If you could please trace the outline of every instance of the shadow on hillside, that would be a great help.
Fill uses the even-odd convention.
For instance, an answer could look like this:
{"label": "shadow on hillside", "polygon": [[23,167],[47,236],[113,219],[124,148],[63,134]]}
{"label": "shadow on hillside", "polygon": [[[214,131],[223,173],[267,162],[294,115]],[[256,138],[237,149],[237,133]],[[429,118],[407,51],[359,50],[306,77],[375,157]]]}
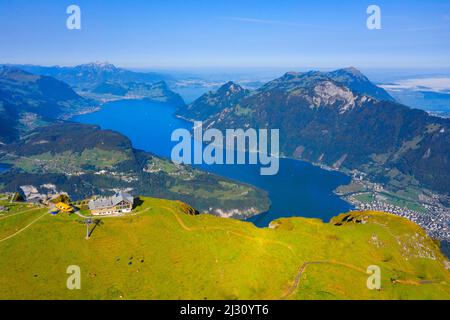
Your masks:
{"label": "shadow on hillside", "polygon": [[143,200],[139,198],[135,198],[134,201],[133,206],[133,210],[136,209],[136,208],[141,206],[144,202]]}
{"label": "shadow on hillside", "polygon": [[93,226],[89,233],[89,237],[91,237],[96,228],[101,226],[105,224],[104,223],[101,219],[96,219],[94,220],[93,221]]}

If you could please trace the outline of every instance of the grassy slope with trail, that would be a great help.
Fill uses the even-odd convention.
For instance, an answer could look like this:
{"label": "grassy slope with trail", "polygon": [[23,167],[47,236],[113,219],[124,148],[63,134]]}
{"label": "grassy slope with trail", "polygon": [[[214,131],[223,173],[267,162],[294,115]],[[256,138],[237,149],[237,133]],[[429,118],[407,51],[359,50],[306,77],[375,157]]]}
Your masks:
{"label": "grassy slope with trail", "polygon": [[[90,240],[84,240],[85,228],[76,215],[45,215],[36,221],[47,210],[18,207],[0,216],[0,240],[11,237],[0,243],[0,298],[65,299],[319,299],[341,298],[360,299],[450,299],[450,273],[445,267],[447,262],[433,241],[427,237],[422,229],[407,220],[391,215],[372,212],[341,215],[328,224],[315,219],[293,218],[276,220],[270,229],[259,229],[249,223],[206,215],[190,216],[190,207],[179,202],[148,198],[144,199],[133,215],[116,218],[103,219],[93,232]],[[382,272],[382,290],[369,291],[366,286],[367,275],[365,271],[369,265],[380,265]],[[82,274],[81,290],[68,290],[66,268],[70,265],[80,265]]]}

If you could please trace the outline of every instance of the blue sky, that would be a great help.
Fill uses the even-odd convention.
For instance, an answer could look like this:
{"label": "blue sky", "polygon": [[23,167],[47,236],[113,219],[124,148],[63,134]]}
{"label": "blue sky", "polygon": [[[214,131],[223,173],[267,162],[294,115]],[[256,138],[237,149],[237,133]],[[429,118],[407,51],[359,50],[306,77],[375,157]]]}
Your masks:
{"label": "blue sky", "polygon": [[[49,65],[57,64],[71,65],[93,61],[107,61],[125,67],[144,68],[248,67],[315,68],[332,68],[352,65],[362,68],[450,68],[450,1],[348,0],[326,1],[200,0],[131,1],[67,0],[0,0],[0,63],[27,63]],[[382,30],[368,30],[366,26],[366,10],[369,4],[378,4],[382,11]],[[68,30],[66,26],[66,7],[72,4],[80,5],[82,15],[82,30]]]}

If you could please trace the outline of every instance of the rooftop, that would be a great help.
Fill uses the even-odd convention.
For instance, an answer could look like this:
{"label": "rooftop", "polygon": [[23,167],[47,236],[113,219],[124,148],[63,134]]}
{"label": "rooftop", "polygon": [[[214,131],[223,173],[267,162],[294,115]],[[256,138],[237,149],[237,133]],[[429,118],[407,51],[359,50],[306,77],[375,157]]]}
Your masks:
{"label": "rooftop", "polygon": [[118,204],[123,201],[124,201],[128,202],[132,204],[134,200],[134,199],[130,194],[123,192],[119,192],[114,195],[115,196],[107,197],[103,197],[93,200],[89,201],[89,205],[88,205],[90,210],[93,210],[105,208],[112,207]]}

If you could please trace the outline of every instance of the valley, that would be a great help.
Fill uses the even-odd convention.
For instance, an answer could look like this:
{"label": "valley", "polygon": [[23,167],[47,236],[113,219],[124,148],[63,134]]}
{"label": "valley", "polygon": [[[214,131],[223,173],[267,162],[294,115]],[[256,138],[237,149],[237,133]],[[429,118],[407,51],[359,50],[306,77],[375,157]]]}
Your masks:
{"label": "valley", "polygon": [[[220,212],[224,214],[244,217],[265,211],[270,207],[270,202],[265,192],[250,186],[226,179],[185,166],[178,166],[165,159],[159,159],[153,154],[137,150],[125,136],[109,130],[101,130],[96,126],[78,124],[66,120],[76,114],[87,114],[99,109],[93,107],[98,101],[81,97],[65,83],[45,75],[35,75],[14,67],[2,66],[0,70],[0,142],[0,163],[8,164],[9,170],[0,176],[0,189],[9,192],[21,192],[25,189],[33,191],[35,202],[59,192],[65,192],[75,199],[81,199],[95,195],[110,194],[119,189],[129,190],[144,195],[183,200],[206,212]],[[153,90],[151,94],[147,92],[145,102],[166,105],[173,102],[177,107],[182,99],[161,82],[145,85]],[[131,77],[146,78],[147,74],[132,74],[106,66],[93,65],[79,67],[86,73],[81,79],[75,78],[80,86],[95,75],[103,79],[101,74],[111,72],[117,73],[122,77]],[[28,126],[24,126],[22,119],[27,119]]]}
{"label": "valley", "polygon": [[[353,160],[346,154],[329,162],[323,151],[319,158],[312,161],[310,148],[317,148],[313,145],[296,147],[291,156],[286,152],[292,147],[284,141],[280,175],[264,180],[256,173],[258,167],[223,166],[206,164],[191,167],[177,165],[166,159],[170,157],[173,144],[167,143],[173,130],[177,128],[192,129],[190,123],[181,119],[204,120],[209,128],[213,124],[222,128],[227,119],[253,121],[254,107],[249,105],[259,95],[264,96],[266,91],[278,94],[286,90],[295,96],[322,81],[340,81],[358,91],[390,102],[394,99],[371,83],[355,69],[345,69],[326,74],[314,73],[301,74],[291,73],[264,85],[255,91],[244,89],[230,81],[216,91],[207,93],[187,106],[179,102],[183,99],[161,82],[154,82],[144,86],[151,91],[143,91],[136,96],[127,92],[130,83],[120,81],[87,88],[82,79],[76,82],[81,101],[95,101],[103,103],[102,108],[78,110],[76,117],[67,112],[62,118],[87,123],[83,125],[51,118],[44,114],[45,123],[22,132],[22,138],[17,142],[3,146],[0,150],[0,163],[9,164],[9,170],[1,176],[0,185],[4,190],[15,191],[23,187],[34,192],[33,196],[48,195],[57,192],[67,192],[75,199],[84,199],[96,194],[110,194],[122,189],[145,195],[185,201],[200,211],[224,217],[245,219],[261,227],[269,226],[276,218],[294,216],[317,217],[327,221],[337,214],[353,209],[388,212],[404,217],[419,224],[435,239],[443,241],[445,250],[449,235],[448,227],[449,213],[445,196],[417,185],[415,178],[406,175],[396,168],[391,169],[397,173],[387,180],[374,163],[383,164],[389,156],[373,154],[371,164],[360,164],[353,168],[346,163],[359,163],[358,156]],[[312,108],[319,112],[322,104],[329,104],[340,109],[339,115],[349,112],[359,104],[374,103],[373,98],[359,97],[356,106],[344,101],[354,93],[344,88],[335,89],[327,82],[324,87],[315,91],[328,96],[312,102],[318,105]],[[400,157],[409,150],[413,150],[423,141],[423,137],[403,145],[395,157]],[[445,132],[443,120],[436,120],[436,124],[428,125],[428,132]],[[307,160],[323,168],[308,166],[290,158]],[[333,173],[340,171],[351,177],[350,181]],[[281,127],[284,139],[293,135]],[[31,77],[14,70],[14,77]],[[110,129],[123,133],[128,139]],[[100,125],[101,129],[87,124]],[[343,202],[333,192],[347,201]],[[309,174],[300,170],[310,170]]]}
{"label": "valley", "polygon": [[[266,192],[270,202],[270,208],[257,216],[255,211],[245,219],[251,216],[250,221],[261,227],[267,227],[271,221],[281,217],[295,216],[316,217],[327,221],[332,217],[342,212],[348,212],[351,208],[348,204],[332,193],[339,185],[349,183],[350,179],[341,173],[323,170],[319,167],[297,160],[280,158],[278,174],[270,176],[261,176],[261,165],[239,164],[225,165],[204,163],[200,165],[194,165],[195,168],[236,181],[250,185]],[[128,100],[115,102],[105,105],[100,112],[78,116],[72,120],[83,123],[99,125],[100,127],[120,132],[129,138],[137,149],[149,151],[163,158],[170,159],[173,148],[178,142],[171,141],[172,131],[182,128],[188,131],[192,131],[192,123],[175,117],[176,107],[151,103],[147,101],[134,101]],[[229,216],[226,212],[218,211],[219,215]],[[236,213],[230,216],[244,218]]]}
{"label": "valley", "polygon": [[360,72],[353,67],[329,72],[312,71],[303,73],[289,72],[253,91],[245,90],[238,85],[229,82],[214,92],[208,93],[177,111],[178,115],[195,120],[203,120],[206,128],[224,129],[229,127],[280,128],[281,152],[284,157],[309,161],[327,170],[339,170],[352,178],[351,185],[341,185],[335,192],[358,209],[386,211],[406,217],[418,223],[437,239],[448,242],[450,235],[448,223],[450,216],[448,186],[449,159],[450,125],[448,120],[429,116],[425,112],[399,105],[384,89],[375,86]]}
{"label": "valley", "polygon": [[[1,54],[0,61],[0,299],[15,315],[22,310],[15,301],[37,300],[30,311],[64,316],[69,304],[121,301],[108,309],[127,318],[137,309],[125,304],[135,301],[146,310],[140,314],[171,319],[218,318],[287,319],[291,315],[304,316],[310,307],[314,316],[328,317],[323,313],[363,315],[355,311],[356,300],[367,300],[385,315],[394,316],[381,301],[410,300],[411,308],[402,303],[399,313],[415,312],[422,300],[450,300],[450,31],[450,6],[442,0],[416,1],[288,1],[223,0],[205,1],[85,1],[74,3],[39,1],[0,1]],[[69,308],[91,316],[105,313],[105,308],[81,308]],[[343,305],[327,307],[324,300],[353,300]],[[63,304],[63,313],[54,310],[57,304]]]}

